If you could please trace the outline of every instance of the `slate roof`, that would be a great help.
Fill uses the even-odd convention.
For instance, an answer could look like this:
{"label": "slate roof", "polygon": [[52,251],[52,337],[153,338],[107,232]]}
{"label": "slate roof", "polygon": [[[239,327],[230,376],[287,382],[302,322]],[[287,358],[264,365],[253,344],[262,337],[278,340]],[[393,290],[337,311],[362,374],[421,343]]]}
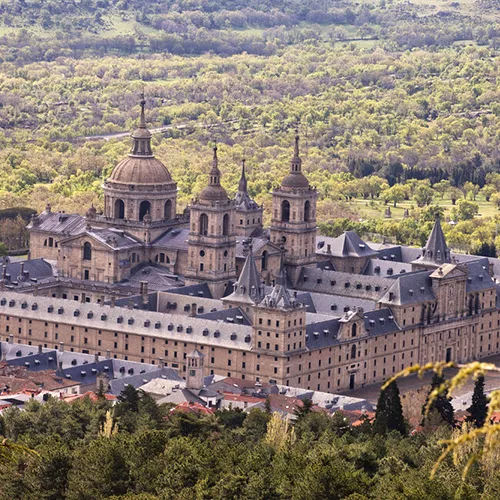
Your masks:
{"label": "slate roof", "polygon": [[[279,248],[276,244],[271,243],[268,237],[264,235],[264,236],[253,237],[251,241],[252,247],[252,252],[254,256],[260,256],[262,250],[266,245],[270,245],[275,251],[275,253],[279,253]],[[246,259],[247,255],[245,248],[244,239],[240,239],[242,240],[237,240],[235,254],[236,252],[236,258],[241,259]]]}
{"label": "slate roof", "polygon": [[59,212],[44,211],[34,219],[40,223],[34,224],[32,220],[28,226],[29,229],[68,236],[72,236],[80,234],[86,230],[87,222],[83,216],[76,214],[67,214]]}
{"label": "slate roof", "polygon": [[437,266],[445,263],[450,263],[451,261],[450,251],[446,243],[439,218],[437,218],[435,222],[432,230],[425,246],[422,250],[422,255],[414,262],[420,264]]}
{"label": "slate roof", "polygon": [[372,276],[389,277],[405,273],[406,272],[412,272],[412,267],[410,263],[408,263],[378,259],[368,259],[367,264],[363,270],[363,274],[368,276]]}
{"label": "slate roof", "polygon": [[282,251],[280,262],[280,268],[275,280],[275,285],[270,293],[264,296],[262,303],[265,307],[276,308],[293,308],[296,303],[295,299],[291,297],[290,293],[287,287],[287,277],[284,262],[284,255]]}
{"label": "slate roof", "polygon": [[431,301],[436,299],[435,295],[432,289],[432,282],[430,277],[431,271],[417,271],[410,273],[400,275],[394,280],[393,284],[380,300],[380,302],[390,305],[404,305],[420,303],[426,301]]}
{"label": "slate roof", "polygon": [[239,302],[243,302],[249,304],[256,304],[261,302],[264,297],[264,288],[261,282],[261,278],[256,266],[254,257],[250,247],[250,248],[242,270],[237,282],[232,293],[227,297]]}
{"label": "slate roof", "polygon": [[157,239],[152,242],[152,247],[157,248],[164,248],[168,250],[176,250],[187,251],[188,247],[189,228],[177,228],[175,229],[171,229],[157,238]]}
{"label": "slate roof", "polygon": [[348,310],[352,310],[361,308],[365,311],[373,310],[376,306],[376,301],[340,295],[335,295],[310,292],[302,292],[297,294],[296,301],[303,303],[306,307],[306,311],[313,313],[326,314],[337,317],[342,315]]}
{"label": "slate roof", "polygon": [[180,287],[167,289],[167,291],[174,294],[194,296],[195,297],[213,298],[210,290],[207,283],[202,283]]}
{"label": "slate roof", "polygon": [[113,249],[117,250],[124,249],[139,248],[143,246],[143,244],[130,235],[126,233],[122,230],[110,228],[101,229],[99,228],[92,228],[92,229],[84,231],[85,234],[95,239],[101,243]]}
{"label": "slate roof", "polygon": [[124,390],[127,385],[131,385],[135,388],[139,388],[156,379],[162,379],[180,383],[184,383],[184,381],[175,370],[167,367],[158,367],[155,369],[147,372],[121,378],[117,378],[109,382],[110,392],[115,395],[119,395]]}
{"label": "slate roof", "polygon": [[175,275],[170,272],[164,267],[153,264],[148,264],[146,265],[138,266],[128,278],[121,281],[119,285],[123,284],[127,286],[134,286],[139,287],[141,281],[148,281],[148,290],[164,291],[169,290],[176,286],[183,285],[183,281],[181,280]]}
{"label": "slate roof", "polygon": [[222,309],[217,311],[200,314],[197,315],[197,318],[210,320],[213,321],[218,321],[235,324],[240,324],[249,325],[251,324],[246,316],[239,307],[234,308]]}
{"label": "slate roof", "polygon": [[468,293],[470,292],[493,288],[496,285],[489,273],[489,262],[488,258],[478,258],[477,260],[465,262],[464,265],[466,266],[468,273],[466,289]]}
{"label": "slate roof", "polygon": [[360,258],[371,257],[377,255],[377,252],[374,250],[366,243],[353,231],[346,231],[343,234],[336,238],[324,237],[317,237],[317,253],[322,254],[331,255],[335,257],[341,257],[345,258],[349,257]]}
{"label": "slate roof", "polygon": [[82,303],[49,297],[23,295],[9,291],[0,291],[0,314],[21,315],[26,318],[44,321],[52,321],[56,318],[59,323],[66,324],[72,324],[76,317],[78,322],[82,327],[95,328],[114,328],[126,333],[185,341],[224,347],[239,349],[247,351],[251,349],[251,339],[253,332],[251,327],[243,324],[232,324],[191,317],[187,318],[175,313],[146,311],[135,309],[130,311],[131,322],[119,320],[127,309],[91,303]]}
{"label": "slate roof", "polygon": [[235,196],[235,203],[237,210],[255,210],[259,208],[256,202],[250,198],[247,188],[247,183],[245,171],[245,162],[243,159],[241,174],[237,192]]}
{"label": "slate roof", "polygon": [[[36,280],[36,281],[47,278],[52,278],[54,274],[54,271],[50,263],[43,259],[36,259],[10,262],[8,259],[3,258],[3,264],[7,259],[6,267],[6,272],[7,276],[10,276],[10,283],[24,281],[28,282]],[[21,277],[21,267],[24,270]],[[3,268],[0,272],[0,279],[3,271]]]}
{"label": "slate roof", "polygon": [[369,276],[331,271],[321,269],[314,267],[303,267],[300,272],[296,284],[296,289],[303,291],[307,291],[335,295],[340,295],[371,300],[378,300],[393,284],[393,279],[385,277]]}

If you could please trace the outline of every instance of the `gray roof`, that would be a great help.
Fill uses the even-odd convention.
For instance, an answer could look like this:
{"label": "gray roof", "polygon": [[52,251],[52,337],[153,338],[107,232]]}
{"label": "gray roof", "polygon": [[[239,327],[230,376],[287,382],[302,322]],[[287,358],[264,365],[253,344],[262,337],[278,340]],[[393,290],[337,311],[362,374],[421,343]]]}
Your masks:
{"label": "gray roof", "polygon": [[210,290],[207,283],[202,283],[180,287],[168,289],[168,292],[175,294],[183,295],[187,295],[196,297],[213,298]]}
{"label": "gray roof", "polygon": [[250,304],[256,304],[262,301],[264,297],[264,288],[261,282],[261,278],[256,266],[252,251],[250,246],[246,260],[240,275],[232,293],[228,297],[229,299]]}
{"label": "gray roof", "polygon": [[247,186],[247,182],[245,172],[245,163],[243,160],[242,166],[241,175],[238,187],[238,190],[235,197],[235,203],[237,210],[256,210],[260,208],[255,201],[251,199],[248,193]]}
{"label": "gray roof", "polygon": [[380,300],[380,302],[390,305],[405,305],[418,303],[435,300],[435,295],[432,289],[432,281],[430,277],[431,271],[419,271],[400,275],[394,279],[393,284]]}
{"label": "gray roof", "polygon": [[210,320],[215,321],[222,321],[227,323],[238,324],[250,325],[250,323],[245,315],[240,308],[236,307],[236,308],[223,309],[211,312],[200,314],[197,315],[197,318]]}
{"label": "gray roof", "polygon": [[125,333],[183,341],[188,341],[201,344],[246,350],[251,350],[252,327],[242,324],[232,324],[193,317],[188,317],[169,312],[154,312],[135,309],[128,311],[131,321],[118,321],[128,309],[88,303],[79,303],[67,300],[41,296],[33,297],[9,291],[0,291],[0,314],[21,315],[26,318],[44,321],[52,321],[56,318],[60,324],[72,324],[76,317],[81,327],[96,328],[112,328]]}
{"label": "gray roof", "polygon": [[363,274],[368,276],[372,276],[389,277],[409,272],[412,272],[412,267],[410,263],[393,261],[392,260],[372,259],[367,260],[367,264],[363,270]]}
{"label": "gray roof", "polygon": [[306,307],[306,312],[325,314],[336,317],[343,315],[346,311],[363,309],[365,311],[373,310],[376,306],[376,301],[353,297],[348,296],[309,292],[299,292],[296,297],[297,301],[303,303]]}
{"label": "gray roof", "polygon": [[495,287],[495,283],[489,273],[489,258],[478,258],[477,260],[465,262],[466,263],[462,264],[466,266],[468,273],[466,288],[467,292],[471,292],[480,290],[489,289]]}
{"label": "gray roof", "polygon": [[99,229],[101,228],[92,228],[83,232],[85,234],[95,239],[101,243],[113,249],[117,250],[124,249],[139,248],[143,246],[143,244],[133,237],[122,230],[111,228]]}
{"label": "gray roof", "polygon": [[415,263],[427,265],[438,266],[445,263],[450,263],[451,261],[450,251],[447,245],[441,226],[439,218],[437,218],[434,225],[427,242],[425,246],[422,250],[422,254],[415,262]]}
{"label": "gray roof", "polygon": [[177,228],[175,229],[171,229],[157,238],[157,239],[152,242],[152,246],[155,247],[164,248],[168,250],[176,250],[187,251],[188,247],[189,228]]}
{"label": "gray roof", "polygon": [[308,291],[333,295],[340,295],[369,300],[378,300],[393,284],[394,280],[386,277],[369,276],[332,271],[321,269],[314,267],[303,267],[299,273],[299,277],[296,283],[296,289],[304,291]]}
{"label": "gray roof", "polygon": [[321,236],[317,238],[316,242],[317,246],[317,253],[320,254],[331,255],[335,257],[340,257],[363,258],[377,255],[377,252],[374,250],[366,243],[353,231],[346,231],[343,234],[336,238],[325,237]]}
{"label": "gray roof", "polygon": [[[53,277],[54,272],[51,264],[43,259],[36,259],[11,262],[7,258],[6,269],[7,281],[13,284],[25,282],[31,282]],[[3,268],[0,273],[0,279],[3,271]]]}
{"label": "gray roof", "polygon": [[33,218],[28,227],[29,229],[68,236],[72,236],[80,234],[85,230],[87,223],[86,219],[82,216],[77,214],[67,214],[59,212],[44,211],[33,220]]}
{"label": "gray roof", "polygon": [[[253,256],[259,256],[262,254],[262,250],[266,245],[270,245],[271,247],[275,249],[275,253],[279,253],[279,247],[276,245],[270,242],[269,238],[266,235],[262,236],[254,237],[251,239],[252,251]],[[241,259],[246,259],[247,253],[245,248],[244,239],[236,241],[236,258]]]}
{"label": "gray roof", "polygon": [[129,376],[125,376],[121,378],[115,378],[109,382],[110,392],[115,395],[119,395],[124,390],[127,385],[131,385],[135,388],[138,388],[151,381],[158,378],[167,379],[181,383],[183,380],[174,369],[166,367],[155,367],[155,369],[147,372]]}
{"label": "gray roof", "polygon": [[148,290],[165,291],[184,284],[176,275],[171,273],[167,268],[153,264],[147,264],[145,265],[141,265],[135,268],[130,276],[120,282],[120,285],[139,287],[141,281],[148,281]]}
{"label": "gray roof", "polygon": [[287,287],[287,275],[284,263],[284,253],[282,251],[280,261],[280,268],[277,275],[276,274],[275,284],[270,293],[266,295],[261,303],[264,307],[281,308],[292,308],[297,304],[294,298],[292,298]]}

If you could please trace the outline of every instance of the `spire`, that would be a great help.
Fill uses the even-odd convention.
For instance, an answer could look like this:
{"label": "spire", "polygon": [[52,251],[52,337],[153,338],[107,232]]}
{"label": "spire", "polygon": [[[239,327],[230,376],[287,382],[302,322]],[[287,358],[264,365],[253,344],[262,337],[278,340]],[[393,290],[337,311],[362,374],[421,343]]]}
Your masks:
{"label": "spire", "polygon": [[213,148],[213,156],[212,165],[211,169],[209,173],[209,182],[207,187],[203,189],[199,196],[199,200],[206,202],[227,202],[228,200],[227,193],[220,183],[221,177],[221,173],[218,167],[217,144]]}
{"label": "spire", "polygon": [[264,297],[264,288],[261,282],[253,254],[252,249],[252,245],[244,241],[243,245],[249,249],[242,271],[238,280],[235,284],[233,293],[228,297],[238,301],[245,302],[251,302],[255,304],[260,303]]}
{"label": "spire", "polygon": [[309,183],[307,179],[302,172],[302,160],[301,160],[299,147],[300,137],[297,129],[296,131],[294,149],[294,155],[291,161],[290,168],[290,173],[286,176],[281,185],[283,189],[284,188],[288,190],[293,189],[309,189]]}
{"label": "spire", "polygon": [[245,163],[246,161],[244,157],[242,160],[242,165],[240,181],[239,182],[238,191],[243,192],[247,192],[247,182],[245,172]]}
{"label": "spire", "polygon": [[447,245],[441,226],[439,217],[436,217],[435,223],[425,246],[422,250],[422,255],[414,262],[425,264],[440,265],[451,262],[451,258],[450,251]]}
{"label": "spire", "polygon": [[295,140],[294,151],[294,155],[291,161],[291,173],[297,173],[301,172],[301,169],[302,161],[300,157],[299,146],[300,137],[297,129],[296,131]]}
{"label": "spire", "polygon": [[133,142],[132,148],[130,156],[137,156],[142,157],[146,156],[151,157],[153,156],[151,145],[151,141],[152,135],[146,126],[145,111],[145,107],[146,103],[144,93],[143,91],[140,95],[141,100],[139,104],[141,108],[139,126],[132,134]]}
{"label": "spire", "polygon": [[263,307],[276,308],[283,308],[287,309],[296,307],[297,303],[294,298],[292,298],[286,284],[286,273],[284,261],[284,255],[285,251],[283,243],[281,246],[280,266],[278,274],[276,275],[275,284],[270,294],[266,295],[262,303]]}
{"label": "spire", "polygon": [[145,107],[146,103],[144,94],[144,90],[141,94],[141,99],[140,104],[141,108],[140,123],[139,127],[142,128],[146,128],[145,113]]}
{"label": "spire", "polygon": [[212,166],[211,170],[209,174],[209,185],[220,185],[220,181],[221,173],[218,167],[217,145],[216,144],[213,148],[213,157]]}
{"label": "spire", "polygon": [[238,187],[238,190],[235,197],[235,201],[236,205],[239,209],[254,210],[258,208],[258,205],[250,197],[247,190],[247,181],[246,177],[245,166],[246,161],[244,158],[242,161],[241,175]]}

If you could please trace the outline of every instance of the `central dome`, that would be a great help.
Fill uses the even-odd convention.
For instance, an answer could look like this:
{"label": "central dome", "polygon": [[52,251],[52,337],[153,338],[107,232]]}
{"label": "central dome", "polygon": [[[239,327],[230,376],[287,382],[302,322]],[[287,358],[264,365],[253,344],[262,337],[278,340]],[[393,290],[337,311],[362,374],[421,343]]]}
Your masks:
{"label": "central dome", "polygon": [[222,186],[218,185],[210,185],[203,189],[199,196],[199,201],[210,201],[208,202],[217,201],[228,201],[228,196],[226,190]]}
{"label": "central dome", "polygon": [[113,182],[125,184],[140,185],[150,185],[172,183],[172,178],[169,172],[163,163],[154,157],[143,157],[129,156],[121,161],[113,170],[107,182]]}

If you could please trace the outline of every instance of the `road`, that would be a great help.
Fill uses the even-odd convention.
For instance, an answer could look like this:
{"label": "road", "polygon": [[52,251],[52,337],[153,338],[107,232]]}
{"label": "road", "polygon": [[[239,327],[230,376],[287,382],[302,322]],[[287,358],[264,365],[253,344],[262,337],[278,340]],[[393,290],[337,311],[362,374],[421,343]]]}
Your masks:
{"label": "road", "polygon": [[[173,129],[182,130],[200,128],[210,128],[217,127],[225,124],[234,123],[238,120],[228,120],[223,122],[215,123],[209,123],[211,124],[203,123],[196,124],[190,123],[184,123],[173,125],[169,125],[161,127],[155,128],[150,129],[150,133],[155,134],[164,133]],[[77,138],[80,140],[90,141],[93,140],[103,140],[107,141],[113,139],[122,138],[130,136],[130,132],[118,132],[120,133],[104,134],[100,135],[88,136]]]}

